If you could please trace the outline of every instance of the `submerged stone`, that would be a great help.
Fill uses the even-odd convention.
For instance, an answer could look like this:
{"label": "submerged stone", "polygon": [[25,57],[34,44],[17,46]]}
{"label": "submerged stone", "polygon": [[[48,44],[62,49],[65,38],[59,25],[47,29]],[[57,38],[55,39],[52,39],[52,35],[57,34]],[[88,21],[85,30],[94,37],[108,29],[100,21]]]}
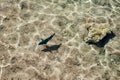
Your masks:
{"label": "submerged stone", "polygon": [[99,47],[104,47],[104,46],[109,40],[110,39],[114,37],[115,37],[115,35],[110,29],[109,25],[99,25],[94,24],[90,25],[87,25],[86,27],[88,31],[88,33],[87,38],[86,36],[84,40],[86,40],[84,41],[90,44],[93,44],[98,46]]}
{"label": "submerged stone", "polygon": [[102,39],[98,42],[94,43],[96,42],[87,42],[90,44],[96,45],[98,47],[104,47],[105,45],[106,44],[107,44],[109,40],[115,37],[115,34],[112,32],[108,34]]}

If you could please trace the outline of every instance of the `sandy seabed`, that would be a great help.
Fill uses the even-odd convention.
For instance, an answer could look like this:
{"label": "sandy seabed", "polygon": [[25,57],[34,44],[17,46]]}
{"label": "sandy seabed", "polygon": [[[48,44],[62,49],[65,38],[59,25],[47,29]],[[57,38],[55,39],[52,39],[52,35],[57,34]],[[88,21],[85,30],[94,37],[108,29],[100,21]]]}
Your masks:
{"label": "sandy seabed", "polygon": [[[120,80],[120,0],[0,0],[0,80]],[[85,42],[85,37],[87,37],[89,33],[86,26],[94,24],[97,25],[107,25],[112,31],[115,35],[115,37],[109,40],[103,47],[99,47],[95,45],[91,45]],[[48,37],[55,32],[55,36],[45,45],[38,45],[39,41]]]}

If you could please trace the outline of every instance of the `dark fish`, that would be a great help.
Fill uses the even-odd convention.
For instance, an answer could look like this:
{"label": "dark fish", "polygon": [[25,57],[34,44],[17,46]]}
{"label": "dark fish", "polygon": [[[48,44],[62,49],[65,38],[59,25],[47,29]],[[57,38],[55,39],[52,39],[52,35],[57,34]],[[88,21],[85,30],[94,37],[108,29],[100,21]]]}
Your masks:
{"label": "dark fish", "polygon": [[52,35],[47,38],[42,40],[43,41],[40,41],[38,45],[40,45],[47,44],[48,40],[49,42],[55,34],[54,32]]}

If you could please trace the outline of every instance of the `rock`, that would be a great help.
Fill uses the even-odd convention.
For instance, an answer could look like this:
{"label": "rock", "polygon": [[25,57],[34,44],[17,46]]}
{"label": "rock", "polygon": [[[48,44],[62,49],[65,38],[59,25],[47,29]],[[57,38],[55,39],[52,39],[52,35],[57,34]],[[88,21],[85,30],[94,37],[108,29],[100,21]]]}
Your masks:
{"label": "rock", "polygon": [[85,36],[85,40],[84,38],[85,42],[92,42],[96,43],[103,39],[107,34],[111,33],[111,31],[109,25],[105,24],[104,25],[100,24],[101,25],[95,24],[90,24],[89,26],[89,23],[86,27],[88,31],[88,34],[86,38]]}

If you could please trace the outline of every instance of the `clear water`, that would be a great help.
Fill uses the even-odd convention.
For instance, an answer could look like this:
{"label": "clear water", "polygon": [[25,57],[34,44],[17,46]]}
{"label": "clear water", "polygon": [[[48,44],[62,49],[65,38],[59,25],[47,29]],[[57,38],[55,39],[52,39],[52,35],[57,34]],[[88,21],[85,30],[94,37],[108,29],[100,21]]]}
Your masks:
{"label": "clear water", "polygon": [[[120,0],[0,0],[0,80],[120,80],[120,22]],[[89,39],[94,41],[96,40],[101,41],[105,37],[107,33],[106,29],[111,31],[116,35],[113,37],[106,41],[108,42],[103,41],[104,46],[99,46],[92,44],[86,43],[85,39],[91,35],[94,36]],[[38,45],[39,41],[48,37],[55,32],[55,36],[47,44],[43,45]],[[97,39],[92,33],[92,30],[98,30],[100,33],[100,35],[97,35]],[[100,30],[100,26],[105,27],[101,29]]]}

